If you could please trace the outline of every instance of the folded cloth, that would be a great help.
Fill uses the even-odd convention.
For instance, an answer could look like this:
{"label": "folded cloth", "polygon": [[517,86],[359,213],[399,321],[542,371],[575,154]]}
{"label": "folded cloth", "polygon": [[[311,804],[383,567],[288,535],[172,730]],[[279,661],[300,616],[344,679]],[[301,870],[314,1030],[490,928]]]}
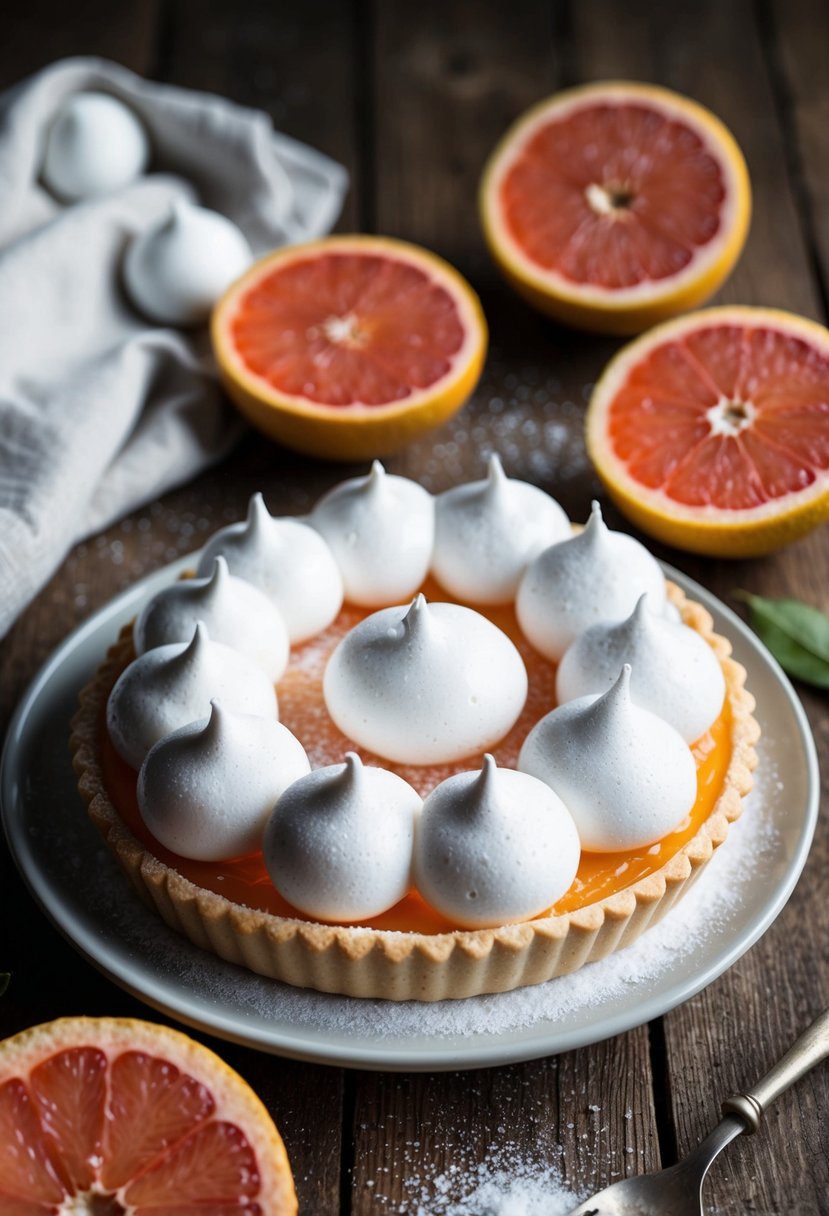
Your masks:
{"label": "folded cloth", "polygon": [[[347,184],[345,170],[326,157],[274,131],[268,116],[218,97],[148,82],[116,64],[93,58],[75,58],[54,64],[0,96],[0,637],[55,570],[72,544],[221,458],[238,439],[243,426],[219,391],[206,330],[182,331],[152,325],[132,309],[121,288],[119,269],[130,238],[168,213],[174,200],[187,197],[226,215],[242,229],[255,253],[324,234],[336,220]],[[91,90],[105,91],[123,100],[143,121],[153,150],[147,175],[109,195],[65,207],[38,180],[46,131],[58,107],[70,93]]]}

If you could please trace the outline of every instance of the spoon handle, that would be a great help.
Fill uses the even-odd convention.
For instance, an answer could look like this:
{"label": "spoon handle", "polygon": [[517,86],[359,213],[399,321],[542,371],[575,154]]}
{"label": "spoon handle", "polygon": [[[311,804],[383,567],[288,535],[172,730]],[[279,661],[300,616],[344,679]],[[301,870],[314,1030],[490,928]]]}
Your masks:
{"label": "spoon handle", "polygon": [[829,1055],[829,1010],[825,1010],[798,1038],[793,1045],[765,1076],[744,1094],[729,1097],[722,1104],[723,1113],[737,1115],[746,1123],[746,1131],[753,1134],[759,1126],[761,1117],[769,1105],[795,1082]]}

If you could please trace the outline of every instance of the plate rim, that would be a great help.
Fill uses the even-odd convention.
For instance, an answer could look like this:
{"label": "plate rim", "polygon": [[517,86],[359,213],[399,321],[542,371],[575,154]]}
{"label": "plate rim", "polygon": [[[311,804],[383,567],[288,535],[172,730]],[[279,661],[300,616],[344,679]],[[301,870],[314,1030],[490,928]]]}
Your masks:
{"label": "plate rim", "polygon": [[126,618],[155,590],[192,565],[197,555],[190,553],[146,575],[117,594],[68,634],[41,666],[22,695],[10,721],[0,762],[0,812],[9,850],[29,892],[50,922],[91,965],[135,998],[194,1029],[270,1053],[309,1062],[374,1070],[403,1071],[461,1070],[506,1065],[579,1048],[623,1033],[666,1013],[692,997],[729,969],[768,929],[788,901],[808,856],[819,812],[819,779],[816,747],[805,711],[788,677],[757,636],[724,602],[696,581],[665,562],[659,562],[665,574],[726,623],[768,669],[792,713],[805,761],[806,793],[798,839],[772,900],[727,950],[719,951],[712,961],[696,970],[690,960],[691,978],[676,978],[667,988],[650,994],[630,1008],[603,1016],[597,1028],[592,1017],[570,1031],[555,1033],[546,1022],[507,1032],[510,1042],[495,1034],[489,1041],[479,1033],[466,1040],[449,1035],[427,1037],[428,1046],[417,1045],[422,1036],[409,1036],[412,1045],[399,1046],[397,1040],[381,1038],[369,1046],[344,1040],[341,1034],[304,1026],[298,1032],[280,1027],[266,1035],[220,1005],[195,1009],[186,992],[170,988],[169,983],[142,971],[140,984],[134,981],[135,961],[119,956],[116,947],[108,944],[106,961],[91,952],[84,929],[62,919],[63,902],[50,894],[29,852],[17,838],[14,807],[17,792],[16,763],[25,741],[27,724],[44,691],[73,655],[121,617]]}

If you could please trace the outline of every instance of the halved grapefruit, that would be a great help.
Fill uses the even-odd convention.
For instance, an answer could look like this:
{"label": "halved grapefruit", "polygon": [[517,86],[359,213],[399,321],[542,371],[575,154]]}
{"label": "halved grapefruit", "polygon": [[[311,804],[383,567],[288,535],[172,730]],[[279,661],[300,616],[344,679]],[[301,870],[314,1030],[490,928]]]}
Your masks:
{"label": "halved grapefruit", "polygon": [[534,305],[563,323],[601,332],[631,334],[704,302],[725,279],[743,248],[750,219],[750,185],[742,153],[726,127],[701,105],[661,87],[625,82],[605,82],[564,91],[532,107],[505,134],[485,166],[480,195],[483,228],[492,254],[507,279]]}
{"label": "halved grapefruit", "polygon": [[302,246],[281,249],[258,261],[218,302],[212,318],[212,338],[222,380],[235,403],[256,427],[288,446],[313,455],[348,461],[393,453],[417,435],[441,423],[462,406],[476,386],[486,352],[487,328],[478,298],[460,274],[436,255],[405,242],[374,236],[336,236]]}
{"label": "halved grapefruit", "polygon": [[285,1148],[264,1106],[244,1081],[217,1056],[187,1036],[162,1026],[132,1019],[66,1018],[35,1027],[0,1043],[0,1212],[9,1216],[65,1216],[90,1212],[103,1216],[198,1216],[292,1216],[298,1208]]}
{"label": "halved grapefruit", "polygon": [[829,331],[819,324],[782,311],[748,307],[724,307],[701,311],[659,326],[629,344],[611,360],[593,391],[586,418],[587,450],[613,500],[631,520],[649,534],[677,547],[709,555],[744,557],[767,553],[802,535],[829,516]]}

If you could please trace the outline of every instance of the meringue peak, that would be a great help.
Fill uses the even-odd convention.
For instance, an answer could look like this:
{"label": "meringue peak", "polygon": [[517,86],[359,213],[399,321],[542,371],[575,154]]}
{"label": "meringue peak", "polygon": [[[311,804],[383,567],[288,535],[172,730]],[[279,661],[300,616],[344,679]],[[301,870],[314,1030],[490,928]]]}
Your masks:
{"label": "meringue peak", "polygon": [[443,763],[469,756],[494,745],[514,726],[527,696],[527,673],[519,652],[508,636],[481,614],[461,605],[439,602],[429,604],[420,593],[409,606],[396,606],[373,613],[353,627],[334,649],[324,674],[323,687],[327,710],[340,730],[357,744],[389,760],[407,764]]}
{"label": "meringue peak", "polygon": [[339,567],[347,601],[371,608],[398,604],[411,597],[422,585],[428,572],[434,541],[434,505],[431,495],[419,484],[404,477],[387,473],[380,461],[374,461],[368,474],[341,482],[324,495],[309,514],[308,522],[328,543]]}
{"label": "meringue peak", "polygon": [[430,634],[431,618],[430,605],[421,591],[414,597],[408,610],[402,620],[403,629],[405,638],[424,643]]}
{"label": "meringue peak", "polygon": [[341,780],[346,787],[356,793],[360,788],[363,782],[364,766],[360,755],[354,751],[350,751],[345,754],[344,765]]}
{"label": "meringue peak", "polygon": [[273,522],[273,518],[268,510],[261,492],[257,492],[249,499],[245,528],[252,540],[257,541],[264,536],[269,525]]}
{"label": "meringue peak", "polygon": [[375,459],[372,463],[369,473],[365,479],[365,488],[368,493],[375,493],[385,487],[387,476],[384,465],[380,461]]}
{"label": "meringue peak", "polygon": [[710,728],[720,713],[725,695],[725,678],[717,656],[705,640],[680,620],[672,620],[665,613],[653,612],[650,594],[642,594],[628,617],[618,621],[606,620],[592,625],[573,641],[562,657],[556,675],[556,687],[559,703],[563,704],[587,695],[602,694],[615,683],[622,663],[631,662],[630,695],[634,703],[658,715],[674,727],[687,743],[693,743]]}
{"label": "meringue peak", "polygon": [[487,468],[487,475],[484,485],[484,494],[493,501],[507,488],[509,480],[504,470],[500,457],[496,452],[489,457]]}
{"label": "meringue peak", "polygon": [[202,661],[209,645],[209,636],[207,628],[202,620],[196,620],[191,640],[186,644],[180,654],[170,659],[171,669],[180,668],[184,670],[195,666]]}
{"label": "meringue peak", "polygon": [[469,928],[483,928],[535,917],[553,905],[570,886],[577,870],[580,848],[576,827],[565,805],[547,784],[515,769],[497,768],[493,756],[486,754],[480,771],[455,774],[438,785],[425,799],[415,839],[413,870],[417,886],[424,898],[453,922]]}
{"label": "meringue peak", "polygon": [[454,597],[471,604],[505,604],[513,601],[521,578],[529,562],[550,545],[571,536],[570,522],[558,503],[534,484],[506,476],[499,455],[493,454],[489,459],[486,478],[449,489],[437,497],[435,506],[436,522],[434,551],[431,566],[433,575]]}

